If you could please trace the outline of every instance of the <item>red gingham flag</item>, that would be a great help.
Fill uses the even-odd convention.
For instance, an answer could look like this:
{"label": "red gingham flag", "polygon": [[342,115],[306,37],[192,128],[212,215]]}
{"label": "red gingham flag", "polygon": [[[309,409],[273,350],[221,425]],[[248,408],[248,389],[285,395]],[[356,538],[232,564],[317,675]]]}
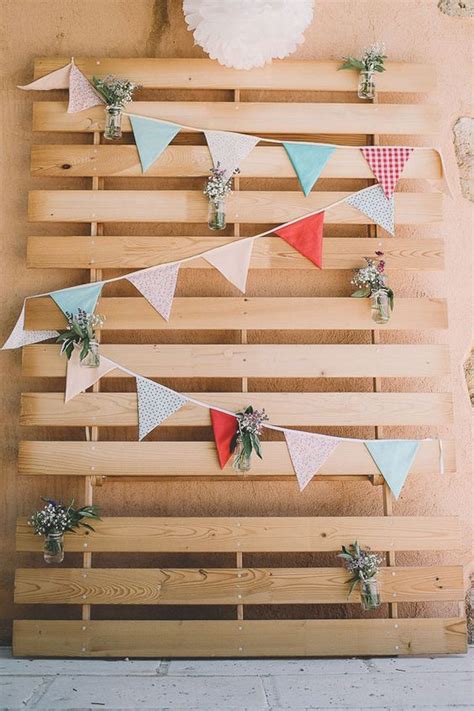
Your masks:
{"label": "red gingham flag", "polygon": [[386,196],[390,199],[394,191],[399,178],[403,172],[404,168],[414,149],[414,148],[377,146],[360,148],[377,180],[381,185]]}

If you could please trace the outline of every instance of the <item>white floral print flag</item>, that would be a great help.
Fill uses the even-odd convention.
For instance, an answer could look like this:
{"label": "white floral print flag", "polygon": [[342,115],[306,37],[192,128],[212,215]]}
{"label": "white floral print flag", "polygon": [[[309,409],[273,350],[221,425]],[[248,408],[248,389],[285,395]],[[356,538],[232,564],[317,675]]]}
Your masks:
{"label": "white floral print flag", "polygon": [[142,294],[167,322],[169,319],[175,291],[180,264],[176,264],[163,265],[150,270],[133,274],[126,277]]}
{"label": "white floral print flag", "polygon": [[299,485],[301,491],[306,487],[329,457],[335,448],[339,445],[340,439],[331,437],[294,430],[289,430],[285,429],[284,433],[290,456]]}

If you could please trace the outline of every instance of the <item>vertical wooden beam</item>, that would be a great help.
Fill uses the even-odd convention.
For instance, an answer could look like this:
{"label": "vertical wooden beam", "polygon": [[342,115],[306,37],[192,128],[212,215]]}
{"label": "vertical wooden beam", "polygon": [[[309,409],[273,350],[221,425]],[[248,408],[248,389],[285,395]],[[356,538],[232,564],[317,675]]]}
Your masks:
{"label": "vertical wooden beam", "polygon": [[[93,498],[95,477],[92,473],[90,476],[85,477],[84,488],[84,505],[93,505]],[[99,433],[97,425],[90,427],[86,427],[86,439],[89,441],[98,441],[99,437]],[[91,237],[95,237],[103,234],[103,226],[93,221],[90,228]],[[100,281],[102,277],[102,270],[92,267],[90,270],[90,282]],[[92,554],[89,552],[83,552],[83,568],[87,569],[92,567]],[[91,620],[91,606],[87,603],[82,606],[82,619],[86,621]],[[92,190],[96,190],[103,189],[104,178],[92,177]],[[100,132],[93,132],[93,145],[100,145]],[[100,392],[100,380],[92,386],[92,392]],[[100,330],[97,333],[97,339],[100,343]],[[85,571],[84,575],[88,575]]]}

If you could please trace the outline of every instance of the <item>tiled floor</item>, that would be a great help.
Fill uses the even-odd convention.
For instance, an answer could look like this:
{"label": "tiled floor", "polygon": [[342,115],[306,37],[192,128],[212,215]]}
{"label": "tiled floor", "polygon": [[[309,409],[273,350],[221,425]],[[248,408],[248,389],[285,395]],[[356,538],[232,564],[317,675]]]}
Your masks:
{"label": "tiled floor", "polygon": [[402,658],[330,660],[218,660],[173,661],[159,660],[132,661],[78,660],[14,660],[8,649],[0,650],[0,709],[11,711],[28,709],[67,710],[81,711],[85,709],[137,709],[202,711],[267,711],[316,709],[333,711],[429,709],[474,709],[474,647],[469,655],[432,658]]}

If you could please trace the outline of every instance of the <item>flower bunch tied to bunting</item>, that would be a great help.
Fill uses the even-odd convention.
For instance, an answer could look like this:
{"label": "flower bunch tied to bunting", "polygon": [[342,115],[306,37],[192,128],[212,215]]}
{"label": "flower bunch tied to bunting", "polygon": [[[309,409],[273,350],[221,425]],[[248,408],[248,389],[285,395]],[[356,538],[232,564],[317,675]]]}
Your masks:
{"label": "flower bunch tied to bunting", "polygon": [[350,586],[348,597],[350,596],[356,586],[360,585],[361,602],[362,608],[368,611],[378,608],[381,604],[377,578],[376,578],[382,558],[377,554],[370,552],[361,548],[357,541],[347,547],[342,546],[342,551],[337,556],[342,558],[347,569],[352,575],[351,579],[348,581]]}
{"label": "flower bunch tied to bunting", "polygon": [[263,427],[263,423],[269,419],[263,408],[261,411],[255,409],[250,405],[244,410],[236,413],[237,427],[230,444],[230,452],[234,454],[233,468],[238,471],[249,471],[251,467],[251,457],[253,450],[261,460],[262,456],[260,438]]}
{"label": "flower bunch tied to bunting", "polygon": [[98,368],[100,364],[99,348],[95,329],[103,327],[106,318],[96,314],[88,313],[80,308],[74,316],[71,312],[66,312],[66,316],[68,321],[66,330],[60,332],[56,342],[61,344],[61,354],[65,353],[69,361],[75,349],[80,349],[79,357],[81,366],[93,368]]}
{"label": "flower bunch tied to bunting", "polygon": [[216,231],[224,229],[226,225],[225,200],[226,196],[232,193],[232,186],[233,176],[241,171],[237,168],[234,169],[233,174],[229,177],[218,161],[216,166],[210,169],[211,174],[208,178],[203,193],[207,196],[209,201],[208,216],[208,227],[212,230]]}
{"label": "flower bunch tied to bunting", "polygon": [[106,104],[105,112],[106,114],[106,122],[104,132],[104,138],[111,140],[117,140],[121,138],[122,134],[122,114],[126,104],[132,101],[134,91],[138,88],[138,84],[127,79],[122,79],[113,75],[108,75],[104,78],[96,77],[92,78],[93,84],[97,92],[104,100]]}
{"label": "flower bunch tied to bunting", "polygon": [[372,301],[372,319],[379,324],[384,324],[389,321],[391,312],[394,304],[394,295],[393,290],[387,285],[387,277],[384,272],[385,268],[385,261],[380,258],[384,256],[382,251],[375,251],[378,261],[365,256],[366,266],[356,270],[351,283],[358,287],[351,297],[362,298],[370,297]]}
{"label": "flower bunch tied to bunting", "polygon": [[100,520],[99,509],[96,505],[85,506],[79,509],[74,507],[74,500],[67,506],[57,502],[53,499],[43,498],[45,504],[43,508],[33,513],[28,523],[33,528],[36,535],[44,536],[44,560],[48,563],[61,563],[64,558],[64,532],[75,532],[80,526],[94,532],[94,527],[86,520]]}
{"label": "flower bunch tied to bunting", "polygon": [[351,56],[344,57],[344,62],[339,68],[339,70],[356,70],[360,72],[358,90],[358,97],[362,99],[374,99],[376,90],[374,76],[375,72],[384,72],[386,69],[384,65],[384,61],[387,57],[385,54],[385,47],[383,43],[376,43],[366,49],[361,59],[358,59]]}

